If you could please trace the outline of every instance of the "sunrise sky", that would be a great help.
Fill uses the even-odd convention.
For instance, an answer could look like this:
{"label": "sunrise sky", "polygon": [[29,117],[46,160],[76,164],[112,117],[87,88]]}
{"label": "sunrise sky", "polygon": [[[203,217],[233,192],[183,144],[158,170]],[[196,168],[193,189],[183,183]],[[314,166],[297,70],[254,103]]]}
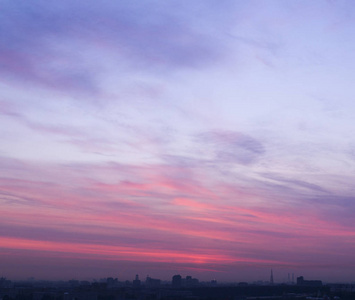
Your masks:
{"label": "sunrise sky", "polygon": [[0,0],[0,275],[12,279],[32,277],[40,279],[88,279],[112,276],[121,280],[130,279],[136,274],[169,280],[173,274],[190,275],[201,280],[238,281],[268,280],[273,268],[275,282],[286,281],[288,273],[326,281],[355,281],[355,275],[355,8],[355,1],[186,1],[68,1]]}

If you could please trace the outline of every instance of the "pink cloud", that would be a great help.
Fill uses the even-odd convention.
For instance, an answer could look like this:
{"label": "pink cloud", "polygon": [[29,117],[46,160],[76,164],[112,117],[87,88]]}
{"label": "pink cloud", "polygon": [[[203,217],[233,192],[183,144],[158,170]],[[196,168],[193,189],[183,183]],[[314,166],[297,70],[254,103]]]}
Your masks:
{"label": "pink cloud", "polygon": [[[145,167],[117,165],[78,165],[71,168],[64,166],[36,166],[8,160],[6,166],[9,176],[22,178],[0,178],[0,189],[2,202],[1,221],[6,234],[0,234],[3,248],[22,251],[29,250],[36,252],[44,251],[49,255],[65,257],[84,257],[90,261],[100,256],[104,259],[163,263],[196,264],[201,268],[224,269],[223,265],[244,264],[258,265],[299,266],[312,262],[317,266],[327,263],[327,258],[336,256],[338,245],[348,248],[342,261],[351,258],[355,231],[341,223],[325,220],[317,207],[310,206],[306,210],[297,203],[291,204],[273,198],[273,206],[268,202],[274,195],[262,194],[257,188],[252,190],[216,181],[208,187],[196,179],[191,171],[186,178],[176,177],[184,168],[171,168],[169,173],[161,165]],[[103,180],[106,173],[116,179],[111,182]],[[32,233],[21,228],[33,228]],[[258,203],[252,199],[265,199]],[[16,173],[20,167],[22,173]],[[57,169],[62,170],[58,176]]]}

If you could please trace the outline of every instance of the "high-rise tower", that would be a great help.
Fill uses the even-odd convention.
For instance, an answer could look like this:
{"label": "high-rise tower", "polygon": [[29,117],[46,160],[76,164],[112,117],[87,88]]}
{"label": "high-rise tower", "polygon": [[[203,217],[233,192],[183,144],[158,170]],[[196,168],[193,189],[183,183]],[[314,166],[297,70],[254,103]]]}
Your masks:
{"label": "high-rise tower", "polygon": [[141,281],[139,279],[138,273],[135,278],[135,280],[133,280],[133,287],[135,288],[139,288],[141,283]]}
{"label": "high-rise tower", "polygon": [[270,284],[273,285],[274,283],[273,275],[273,271],[271,268],[270,280]]}

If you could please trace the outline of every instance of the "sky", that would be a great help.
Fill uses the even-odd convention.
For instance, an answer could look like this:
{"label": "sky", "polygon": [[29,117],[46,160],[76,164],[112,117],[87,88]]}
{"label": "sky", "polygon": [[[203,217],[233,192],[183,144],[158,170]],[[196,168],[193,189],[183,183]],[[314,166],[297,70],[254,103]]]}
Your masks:
{"label": "sky", "polygon": [[243,1],[170,1],[86,0],[70,1],[0,0],[0,275],[12,279],[89,279],[107,277],[132,280],[136,274],[169,280],[174,274],[190,275],[201,280],[236,281],[269,280],[272,268],[275,282],[285,282],[288,274],[334,282],[355,280],[355,88],[355,4],[352,0],[314,1],[297,0]]}

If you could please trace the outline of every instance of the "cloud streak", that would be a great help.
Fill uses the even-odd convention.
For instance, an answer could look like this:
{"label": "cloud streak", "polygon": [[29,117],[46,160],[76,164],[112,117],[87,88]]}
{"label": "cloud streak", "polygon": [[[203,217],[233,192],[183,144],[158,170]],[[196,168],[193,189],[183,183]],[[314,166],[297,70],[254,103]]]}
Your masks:
{"label": "cloud streak", "polygon": [[[3,212],[2,221],[2,249],[9,249],[43,251],[65,257],[82,257],[91,260],[98,256],[102,259],[164,263],[199,264],[203,265],[238,263],[303,266],[304,262],[300,258],[300,253],[305,257],[312,257],[317,253],[324,253],[324,247],[330,253],[314,261],[315,265],[325,264],[329,255],[335,255],[338,245],[348,246],[351,250],[354,245],[345,242],[355,236],[353,225],[342,222],[329,222],[329,210],[325,207],[314,208],[310,206],[306,211],[296,203],[290,212],[290,206],[274,203],[273,207],[262,205],[248,205],[248,197],[255,197],[255,193],[242,193],[240,198],[235,199],[230,193],[236,186],[228,187],[215,185],[212,189],[203,187],[199,181],[193,181],[193,186],[174,177],[164,178],[154,175],[159,173],[160,167],[151,166],[147,171],[140,167],[134,167],[139,175],[145,173],[143,182],[122,181],[118,184],[94,183],[92,179],[76,181],[77,176],[70,169],[67,175],[62,169],[63,178],[58,180],[53,171],[46,175],[47,181],[8,179],[2,178],[0,186]],[[15,171],[18,163],[8,162],[9,169]],[[30,174],[40,172],[33,165]],[[109,166],[97,166],[97,171],[101,168],[108,170]],[[126,168],[132,172],[132,167],[122,166],[121,171]],[[94,167],[84,165],[80,168],[91,169]]]}

